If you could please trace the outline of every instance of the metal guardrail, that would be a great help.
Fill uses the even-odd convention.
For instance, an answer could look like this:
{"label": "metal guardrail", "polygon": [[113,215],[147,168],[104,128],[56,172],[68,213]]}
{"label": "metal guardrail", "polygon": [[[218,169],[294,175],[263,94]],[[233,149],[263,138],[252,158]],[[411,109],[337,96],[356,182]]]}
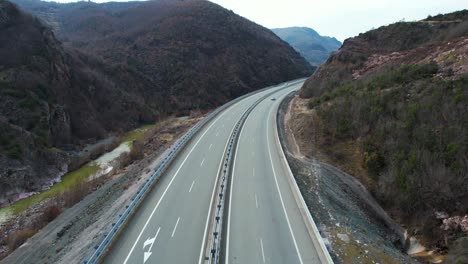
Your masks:
{"label": "metal guardrail", "polygon": [[[175,144],[170,152],[156,168],[150,177],[139,189],[135,195],[131,200],[130,204],[125,206],[124,213],[120,214],[118,220],[114,223],[112,223],[111,228],[108,233],[105,233],[103,239],[99,244],[95,246],[92,254],[88,259],[84,261],[84,264],[94,264],[99,262],[113,242],[117,235],[129,220],[148,192],[164,173],[182,150],[186,147],[188,143],[203,127],[203,126],[209,122],[220,113],[239,101],[247,97],[271,88],[271,86],[263,89],[257,90],[239,97],[219,107],[200,121],[193,127]],[[269,93],[266,97],[270,95]],[[231,151],[231,146],[229,148]]]}
{"label": "metal guardrail", "polygon": [[[311,214],[309,209],[305,201],[292,171],[288,160],[285,153],[285,146],[281,143],[279,135],[279,126],[281,125],[278,118],[279,112],[274,116],[275,128],[275,140],[280,150],[281,159],[285,164],[287,168],[289,177],[288,181],[293,191],[296,202],[301,209],[300,212],[306,225],[307,229],[312,240],[317,249],[320,249],[319,260],[320,258],[321,263],[330,264],[334,263],[327,248],[323,239]],[[297,92],[291,92],[291,95]]]}
{"label": "metal guardrail", "polygon": [[100,244],[94,247],[95,250],[88,260],[83,261],[86,264],[92,264],[97,263],[104,254],[119,231],[125,224],[143,199],[142,199],[151,188],[154,183],[158,181],[162,174],[164,173],[175,158],[180,152],[201,128],[218,114],[232,104],[226,104],[212,112],[193,127],[175,144],[170,152],[156,168],[152,175],[147,180],[139,189],[136,194],[131,200],[130,204],[125,206],[125,209],[123,213],[119,215],[117,222],[113,223],[109,232],[104,235],[104,238]]}
{"label": "metal guardrail", "polygon": [[213,205],[217,205],[212,216],[211,232],[209,236],[209,250],[205,256],[205,260],[209,260],[207,262],[216,264],[220,262],[221,242],[225,207],[227,183],[232,171],[233,159],[235,155],[235,147],[239,139],[240,132],[247,118],[256,106],[269,97],[280,90],[296,83],[293,83],[276,90],[260,98],[246,110],[236,124],[232,133],[229,139],[229,146],[224,156],[222,169],[220,173],[222,177],[218,187],[219,191],[216,199]]}

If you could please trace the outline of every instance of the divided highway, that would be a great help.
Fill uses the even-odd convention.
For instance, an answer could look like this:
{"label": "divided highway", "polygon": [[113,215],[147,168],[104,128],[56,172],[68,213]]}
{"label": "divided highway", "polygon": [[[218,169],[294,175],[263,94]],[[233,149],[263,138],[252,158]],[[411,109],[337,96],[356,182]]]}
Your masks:
{"label": "divided highway", "polygon": [[233,170],[231,178],[228,213],[227,235],[225,245],[225,263],[324,263],[330,261],[328,253],[324,254],[324,245],[320,246],[320,242],[310,236],[307,220],[305,216],[307,209],[299,202],[300,192],[293,187],[295,183],[284,156],[277,136],[276,117],[278,107],[282,99],[292,91],[301,88],[301,83],[273,94],[274,99],[263,100],[251,113],[247,119],[241,131],[234,160]]}
{"label": "divided highway", "polygon": [[227,245],[225,262],[238,263],[320,263],[319,259],[301,217],[289,186],[285,164],[278,154],[279,149],[273,117],[276,113],[276,109],[283,96],[294,90],[299,89],[302,82],[288,87],[282,84],[249,96],[232,105],[213,119],[193,138],[170,166],[153,191],[149,193],[138,210],[125,228],[104,259],[104,263],[205,263],[205,248],[216,184],[229,138],[236,123],[247,109],[259,99],[268,94],[277,91],[273,96],[278,99],[274,102],[268,98],[260,103],[249,116],[241,133],[235,162],[230,195],[230,207],[228,223],[228,235],[223,235]]}

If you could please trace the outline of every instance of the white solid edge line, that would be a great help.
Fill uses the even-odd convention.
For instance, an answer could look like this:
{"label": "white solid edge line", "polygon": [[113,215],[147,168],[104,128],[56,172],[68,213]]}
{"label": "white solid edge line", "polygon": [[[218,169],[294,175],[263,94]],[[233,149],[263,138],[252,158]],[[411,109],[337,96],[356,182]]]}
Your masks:
{"label": "white solid edge line", "polygon": [[174,235],[176,231],[180,218],[180,216],[177,220],[172,233],[171,236],[172,237],[174,237]]}
{"label": "white solid edge line", "polygon": [[[232,197],[234,181],[235,171],[235,166],[237,158],[237,155],[234,155],[234,160],[232,166],[232,174],[230,187],[229,204],[228,210],[227,227],[226,245],[226,249],[225,264],[229,264],[229,253],[230,231],[231,219]],[[241,139],[244,131],[244,127],[243,125],[240,129],[239,140]],[[249,114],[244,122],[246,123],[251,116],[250,114]],[[238,151],[239,144],[237,144],[236,147],[236,154]],[[253,168],[253,174],[255,177],[255,168]],[[278,89],[277,93],[283,90],[279,89]]]}
{"label": "white solid edge line", "polygon": [[[229,203],[228,211],[227,226],[226,246],[226,250],[225,263],[228,264],[229,262],[229,251],[230,233],[230,229],[231,219],[230,221],[231,215],[232,197],[234,181],[235,171],[235,166],[237,158],[237,154],[239,146],[239,144],[236,144],[236,149],[232,166],[231,182],[230,186]],[[238,140],[243,137],[242,136],[244,131],[244,127],[243,124],[240,128],[240,132]],[[247,121],[251,115],[249,114],[244,122],[248,122]]]}
{"label": "white solid edge line", "polygon": [[275,108],[273,107],[272,106],[269,113],[266,121],[267,125],[266,129],[267,137],[266,136],[267,142],[267,146],[271,165],[277,189],[282,207],[285,217],[287,221],[288,227],[294,243],[294,246],[296,250],[299,260],[300,263],[303,264],[302,257],[299,250],[293,231],[289,220],[283,200],[280,188],[278,182],[271,154],[271,150],[269,141],[269,137],[268,122],[270,118],[272,110]]}
{"label": "white solid edge line", "polygon": [[179,167],[166,188],[163,193],[158,202],[151,213],[142,229],[132,247],[126,258],[123,263],[126,264],[141,237],[143,233],[160,204],[166,193],[172,184],[174,180],[190,155],[192,152],[197,146],[201,140],[205,135],[218,120],[228,112],[228,109],[231,109],[232,106],[227,109],[219,116],[212,123],[205,131],[200,137],[195,144],[191,149]]}
{"label": "white solid edge line", "polygon": [[[205,230],[204,230],[199,259],[199,264],[201,264],[203,259],[203,253],[206,240],[209,222],[211,213],[212,205],[215,196],[217,184],[219,180],[219,175],[217,175],[214,185],[211,199],[209,205],[209,209],[205,226]],[[223,152],[222,153],[221,158],[218,169],[216,173],[218,174],[221,170],[222,165],[224,161],[224,155],[226,152],[227,146],[228,148],[230,138],[235,128],[236,123],[234,123],[232,129],[226,142],[226,144]]]}
{"label": "white solid edge line", "polygon": [[276,141],[280,149],[279,151],[286,166],[294,189],[295,189],[299,196],[300,202],[306,213],[306,218],[310,221],[316,240],[318,240],[319,245],[322,251],[325,256],[325,261],[328,263],[334,263],[319,232],[315,222],[312,217],[307,205],[298,186],[290,167],[289,163],[286,157],[281,144],[277,128],[277,123],[276,116],[275,114],[274,119],[274,125],[276,133]]}
{"label": "white solid edge line", "polygon": [[265,257],[263,243],[262,238],[260,238],[260,242],[261,250],[262,255],[263,263],[265,263]]}

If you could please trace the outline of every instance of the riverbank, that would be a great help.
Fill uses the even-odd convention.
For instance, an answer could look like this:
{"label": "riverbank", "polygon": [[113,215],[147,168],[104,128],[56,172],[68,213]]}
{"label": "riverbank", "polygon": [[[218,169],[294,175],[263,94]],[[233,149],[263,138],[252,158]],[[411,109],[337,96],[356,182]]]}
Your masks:
{"label": "riverbank", "polygon": [[[36,263],[42,259],[54,259],[54,263],[65,255],[73,257],[71,262],[75,263],[77,257],[84,258],[88,249],[92,248],[93,239],[108,226],[122,208],[122,204],[132,197],[137,188],[142,181],[155,167],[159,156],[181,135],[199,120],[200,116],[189,118],[172,118],[152,126],[146,126],[128,133],[122,137],[121,144],[113,150],[103,155],[85,166],[87,173],[81,173],[74,177],[75,185],[71,185],[71,190],[63,192],[53,191],[56,195],[52,195],[34,203],[25,210],[16,214],[0,227],[0,258],[10,254],[13,248],[23,245],[2,261],[6,263]],[[94,236],[85,240],[76,240],[79,235]],[[38,233],[28,240],[36,232]]]}

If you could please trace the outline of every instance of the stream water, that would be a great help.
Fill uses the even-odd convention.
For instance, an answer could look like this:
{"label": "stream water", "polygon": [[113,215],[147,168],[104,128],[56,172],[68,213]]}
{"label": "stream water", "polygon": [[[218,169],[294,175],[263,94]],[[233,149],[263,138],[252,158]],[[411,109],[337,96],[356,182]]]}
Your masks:
{"label": "stream water", "polygon": [[117,147],[111,151],[104,154],[95,160],[74,171],[68,173],[63,176],[60,181],[49,188],[41,192],[35,193],[23,199],[17,201],[6,207],[0,208],[0,225],[11,218],[11,217],[20,213],[32,206],[48,198],[58,195],[82,182],[97,178],[110,172],[115,164],[116,161],[122,153],[130,152],[133,141],[143,137],[146,131],[153,127],[152,125],[147,125],[126,133],[121,141],[122,143]]}

